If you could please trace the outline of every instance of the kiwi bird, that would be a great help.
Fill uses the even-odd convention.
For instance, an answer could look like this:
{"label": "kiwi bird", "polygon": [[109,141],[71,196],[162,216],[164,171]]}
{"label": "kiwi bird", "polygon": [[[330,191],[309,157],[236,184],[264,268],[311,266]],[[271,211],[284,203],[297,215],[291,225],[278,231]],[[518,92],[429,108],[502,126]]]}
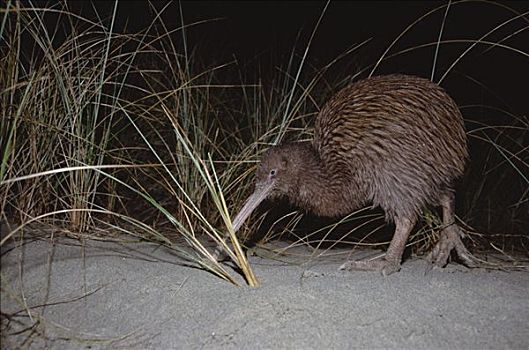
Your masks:
{"label": "kiwi bird", "polygon": [[445,266],[452,250],[468,265],[472,264],[472,257],[461,240],[461,231],[455,222],[453,182],[463,174],[468,155],[466,135],[462,116],[455,102],[441,87],[424,78],[396,74],[369,78],[355,82],[339,91],[322,108],[316,118],[313,142],[290,143],[271,147],[264,154],[256,172],[254,193],[248,198],[233,222],[236,232],[263,200],[284,197],[293,204],[319,216],[330,217],[344,216],[370,203],[383,208],[387,222],[395,224],[395,231],[385,256],[377,260],[365,261],[348,261],[340,268],[350,270],[376,270],[388,275],[399,270],[406,242],[423,208],[429,205],[442,207],[443,225],[439,240],[428,257],[439,267]]}

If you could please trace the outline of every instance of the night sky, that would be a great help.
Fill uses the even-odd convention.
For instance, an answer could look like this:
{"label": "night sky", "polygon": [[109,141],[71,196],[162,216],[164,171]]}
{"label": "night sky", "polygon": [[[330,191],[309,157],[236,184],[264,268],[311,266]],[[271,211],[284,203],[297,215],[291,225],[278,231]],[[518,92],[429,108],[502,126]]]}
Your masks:
{"label": "night sky", "polygon": [[[267,75],[277,74],[277,66],[285,65],[294,47],[299,57],[303,54],[310,36],[327,2],[303,1],[239,1],[235,2],[217,1],[171,2],[163,12],[162,19],[168,28],[180,27],[181,6],[184,23],[189,24],[206,20],[210,21],[189,28],[186,33],[189,46],[195,48],[197,57],[206,64],[217,65],[237,59],[240,66],[254,71],[254,76],[266,79]],[[316,68],[323,66],[348,49],[370,38],[369,42],[337,64],[332,74],[346,78],[375,63],[391,42],[410,24],[430,11],[448,3],[443,1],[403,2],[391,1],[349,2],[335,1],[329,3],[309,51],[308,62]],[[492,104],[518,114],[527,115],[526,90],[529,71],[529,57],[501,48],[486,51],[489,46],[476,45],[458,64],[442,84],[460,104],[475,103]],[[520,13],[527,12],[529,8],[527,1],[489,3],[477,2],[451,3],[444,28],[443,39],[475,40],[516,15],[507,6]],[[429,46],[399,56],[383,63],[375,74],[394,73],[398,72],[430,77],[435,46]],[[118,5],[116,31],[137,32],[151,24],[155,12],[146,1],[120,1]],[[445,11],[444,7],[423,20],[399,40],[389,54],[418,45],[437,41]],[[521,31],[501,43],[529,53],[529,30],[523,30],[529,23],[527,14],[493,32],[486,40],[496,43],[515,32]],[[467,42],[441,46],[436,67],[436,79],[440,77],[456,58],[472,44]],[[110,17],[114,3],[106,2],[69,2],[70,10],[82,12],[84,16],[92,16],[94,6],[103,18]],[[160,11],[167,2],[155,2],[151,4]],[[367,71],[359,77],[367,76]]]}

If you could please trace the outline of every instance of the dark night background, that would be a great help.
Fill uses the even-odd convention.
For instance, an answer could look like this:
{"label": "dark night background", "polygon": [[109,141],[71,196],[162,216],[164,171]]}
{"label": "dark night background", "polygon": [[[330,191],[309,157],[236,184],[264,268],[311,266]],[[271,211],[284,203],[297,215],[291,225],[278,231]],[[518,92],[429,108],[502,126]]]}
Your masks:
{"label": "dark night background", "polygon": [[[116,31],[137,32],[152,23],[154,6],[158,11],[167,6],[162,15],[163,22],[170,28],[180,27],[181,15],[185,24],[207,21],[188,28],[186,33],[189,46],[196,49],[196,57],[208,64],[221,64],[235,59],[243,67],[248,65],[263,78],[277,73],[274,67],[286,63],[294,47],[301,56],[326,3],[317,1],[194,1],[172,2],[120,1],[117,10]],[[370,38],[370,42],[338,64],[332,74],[345,78],[374,63],[394,39],[409,25],[430,11],[448,3],[444,1],[334,1],[329,4],[309,50],[308,62],[320,68],[348,49]],[[488,104],[492,102],[517,114],[527,115],[525,99],[529,72],[527,57],[502,48],[487,50],[490,46],[478,44],[461,60],[442,85],[451,93],[459,104],[482,102]],[[477,2],[451,3],[443,33],[443,39],[475,40],[516,15],[512,10],[521,13],[529,11],[529,4],[526,0],[494,3]],[[429,46],[397,57],[381,64],[375,74],[399,72],[430,77],[435,46]],[[424,19],[401,38],[389,54],[417,45],[436,42],[445,12],[444,7]],[[467,42],[441,45],[436,71],[436,78],[440,77],[453,61],[472,44]],[[96,7],[100,16],[111,16],[114,4],[109,1],[91,2],[69,2],[71,10],[82,12],[84,16],[92,16]],[[484,40],[497,42],[528,25],[527,14],[498,29]],[[527,51],[529,47],[529,30],[523,30],[501,43]],[[466,79],[453,80],[457,77],[467,76],[480,82],[486,89],[480,87]],[[496,97],[488,96],[487,88]]]}

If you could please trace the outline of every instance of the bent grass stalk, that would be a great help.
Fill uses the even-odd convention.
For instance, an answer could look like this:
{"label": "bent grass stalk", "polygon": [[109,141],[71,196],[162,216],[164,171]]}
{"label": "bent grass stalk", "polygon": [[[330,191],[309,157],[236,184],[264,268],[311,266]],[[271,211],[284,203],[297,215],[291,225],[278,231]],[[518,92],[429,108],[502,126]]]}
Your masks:
{"label": "bent grass stalk", "polygon": [[[205,225],[207,229],[206,232],[217,244],[221,244],[225,250],[232,259],[242,270],[250,286],[255,287],[260,286],[243,252],[237,237],[235,234],[229,213],[220,184],[218,176],[216,172],[210,155],[208,155],[210,166],[213,172],[214,180],[212,177],[208,168],[204,160],[200,159],[191,147],[190,142],[186,135],[182,132],[181,127],[177,122],[177,119],[173,117],[168,117],[173,123],[173,127],[178,140],[183,147],[187,155],[194,165],[208,189],[215,205],[225,224],[228,231],[231,242],[233,246],[233,251],[225,244],[222,238],[213,227],[198,210],[196,212],[198,217]],[[216,261],[208,252],[207,256],[215,265]],[[165,113],[170,116],[170,111],[164,106],[163,107]],[[173,179],[178,187],[182,190],[181,186]]]}

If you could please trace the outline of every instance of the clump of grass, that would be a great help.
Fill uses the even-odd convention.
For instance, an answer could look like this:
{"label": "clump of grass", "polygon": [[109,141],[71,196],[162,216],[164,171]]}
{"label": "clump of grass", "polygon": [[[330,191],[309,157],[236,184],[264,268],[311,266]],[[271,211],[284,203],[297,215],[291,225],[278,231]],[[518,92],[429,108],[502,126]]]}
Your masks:
{"label": "clump of grass", "polygon": [[[9,5],[3,13],[5,25],[1,32],[7,43],[3,46],[2,79],[2,123],[1,206],[2,220],[17,223],[17,227],[1,239],[2,244],[18,236],[29,225],[36,222],[56,227],[61,232],[76,238],[94,238],[115,231],[158,242],[176,250],[180,255],[227,280],[237,283],[230,273],[212,257],[202,237],[206,236],[220,243],[223,236],[218,225],[219,217],[227,231],[232,231],[223,188],[230,186],[231,176],[220,176],[216,171],[214,158],[229,154],[226,144],[216,143],[227,133],[211,115],[210,91],[215,88],[209,81],[215,69],[194,73],[187,55],[183,26],[173,32],[180,32],[183,45],[174,43],[175,37],[162,24],[160,32],[126,35],[114,32],[113,27],[117,6],[108,24],[97,22],[69,13],[64,2],[55,8],[22,7],[17,3]],[[177,239],[168,238],[148,221],[131,216],[127,201],[129,197],[140,198],[166,220],[177,232]],[[247,262],[236,237],[232,233],[230,255],[241,269],[250,285],[257,286],[258,282]],[[177,204],[173,211],[151,192],[153,180],[171,195],[171,202]],[[170,72],[153,69],[141,64],[144,57],[155,57],[161,65],[172,68]],[[57,16],[57,28],[48,28],[46,16]],[[146,155],[146,162],[136,156]],[[63,22],[69,25],[61,32]],[[204,200],[213,204],[204,206]]]}
{"label": "clump of grass", "polygon": [[[3,20],[6,24],[2,36],[5,40],[2,68],[2,86],[6,87],[2,92],[2,146],[3,151],[0,177],[2,181],[2,214],[4,220],[7,213],[15,217],[20,224],[46,213],[68,208],[61,219],[52,214],[51,218],[63,221],[63,226],[73,233],[85,232],[92,225],[90,211],[94,206],[103,179],[93,170],[60,171],[46,176],[36,176],[24,181],[14,181],[22,176],[41,173],[55,169],[70,169],[81,165],[97,167],[102,165],[109,152],[108,145],[111,140],[117,101],[120,97],[119,86],[113,86],[120,78],[114,69],[119,69],[119,63],[111,56],[111,35],[100,41],[96,34],[104,29],[96,25],[90,29],[94,35],[83,38],[71,27],[72,32],[70,37],[58,44],[56,38],[59,33],[47,29],[44,20],[47,11],[29,8],[21,8],[18,3],[5,9]],[[63,10],[50,11],[59,18],[67,15]]]}

